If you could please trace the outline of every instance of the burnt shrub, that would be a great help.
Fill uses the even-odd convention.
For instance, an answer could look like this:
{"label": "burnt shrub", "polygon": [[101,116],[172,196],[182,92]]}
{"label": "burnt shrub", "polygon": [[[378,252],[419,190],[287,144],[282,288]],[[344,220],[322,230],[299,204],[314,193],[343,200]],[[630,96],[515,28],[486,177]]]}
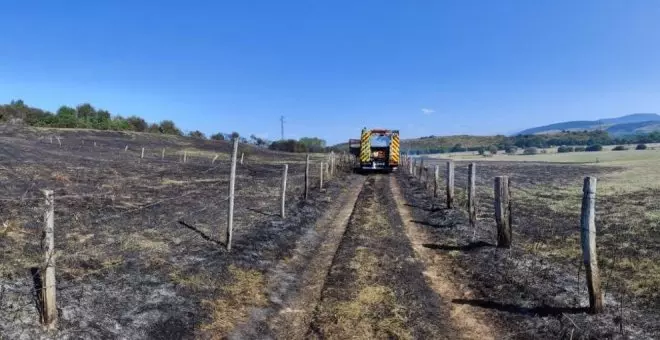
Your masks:
{"label": "burnt shrub", "polygon": [[586,147],[582,146],[578,146],[580,147],[576,147],[574,148],[574,152],[582,152],[586,151]]}
{"label": "burnt shrub", "polygon": [[618,145],[616,146],[611,150],[616,151],[624,151],[628,149],[623,145]]}
{"label": "burnt shrub", "polygon": [[638,150],[645,150],[647,149],[647,145],[645,144],[638,144],[635,149]]}

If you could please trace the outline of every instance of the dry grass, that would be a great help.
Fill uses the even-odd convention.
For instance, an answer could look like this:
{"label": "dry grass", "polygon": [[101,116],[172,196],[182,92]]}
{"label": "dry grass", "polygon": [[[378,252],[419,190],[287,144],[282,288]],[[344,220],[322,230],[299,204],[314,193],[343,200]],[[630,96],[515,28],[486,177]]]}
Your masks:
{"label": "dry grass", "polygon": [[251,308],[264,306],[268,303],[265,293],[265,283],[263,274],[255,270],[240,269],[232,265],[229,268],[229,272],[232,277],[232,282],[226,286],[221,288],[222,295],[214,300],[204,300],[202,303],[205,309],[209,311],[211,317],[209,321],[201,325],[200,330],[204,338],[217,339],[224,339],[231,330],[235,328],[238,324],[247,320]]}

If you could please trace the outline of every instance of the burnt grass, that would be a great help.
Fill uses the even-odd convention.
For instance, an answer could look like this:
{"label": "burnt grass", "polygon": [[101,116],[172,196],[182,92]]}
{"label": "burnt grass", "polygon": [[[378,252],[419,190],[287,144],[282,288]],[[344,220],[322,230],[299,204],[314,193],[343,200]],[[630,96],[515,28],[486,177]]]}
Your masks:
{"label": "burnt grass", "polygon": [[426,339],[455,338],[449,323],[448,308],[427,284],[423,275],[423,265],[416,259],[412,248],[404,233],[401,220],[389,187],[388,175],[369,175],[360,194],[341,243],[335,256],[323,289],[321,298],[308,333],[309,338],[343,339],[347,338],[366,339]]}
{"label": "burnt grass", "polygon": [[[635,291],[629,280],[639,271],[619,264],[644,257],[660,261],[658,228],[653,223],[627,212],[620,202],[633,198],[634,204],[645,204],[648,209],[659,209],[648,200],[658,194],[648,191],[597,198],[598,253],[606,307],[605,313],[598,315],[587,314],[588,298],[579,243],[579,222],[582,180],[584,176],[599,175],[617,169],[563,164],[499,162],[477,162],[477,196],[478,218],[475,238],[467,220],[467,162],[456,162],[456,208],[451,210],[445,209],[444,181],[439,199],[433,199],[429,185],[403,173],[399,174],[400,182],[416,223],[431,232],[432,238],[424,246],[442,253],[452,260],[455,274],[468,298],[455,299],[453,303],[470,305],[487,310],[502,337],[516,339],[614,339],[625,338],[646,339],[660,336],[660,306],[656,289]],[[510,176],[513,220],[513,245],[511,249],[497,249],[493,205],[493,177],[501,175]],[[647,228],[637,228],[635,233],[622,233],[623,227],[639,223]],[[574,193],[565,188],[578,188]],[[638,276],[637,287],[643,279]]]}
{"label": "burnt grass", "polygon": [[[117,132],[48,130],[1,127],[0,141],[0,339],[37,338],[46,335],[39,322],[35,290],[42,264],[40,248],[43,214],[42,189],[54,190],[57,293],[59,325],[49,337],[90,339],[111,338],[220,338],[223,334],[212,334],[203,326],[213,323],[213,312],[205,302],[220,299],[227,295],[237,273],[266,273],[275,263],[288,256],[296,241],[317,219],[340,190],[342,174],[325,185],[325,193],[318,193],[318,166],[313,167],[309,201],[302,201],[304,167],[302,155],[274,153],[244,145],[238,147],[245,155],[245,162],[237,168],[234,238],[231,253],[225,250],[230,143],[226,142]],[[282,165],[285,160],[289,163],[287,219],[279,218],[279,193]],[[181,155],[183,149],[192,150],[184,165]],[[161,160],[161,149],[166,147],[166,158]],[[141,147],[146,147],[144,159],[140,159]],[[212,166],[213,154],[220,155]]]}

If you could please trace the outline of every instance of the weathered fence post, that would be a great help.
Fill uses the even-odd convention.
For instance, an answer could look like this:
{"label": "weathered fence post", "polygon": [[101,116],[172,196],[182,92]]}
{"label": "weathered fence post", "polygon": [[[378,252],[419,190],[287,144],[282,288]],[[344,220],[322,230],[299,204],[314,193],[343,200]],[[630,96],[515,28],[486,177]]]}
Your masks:
{"label": "weathered fence post", "polygon": [[216,161],[219,156],[220,155],[216,154],[213,159],[212,161],[212,165],[213,165],[215,161]]}
{"label": "weathered fence post", "polygon": [[93,145],[95,149],[97,145],[96,146],[96,142],[95,140]]}
{"label": "weathered fence post", "polygon": [[56,138],[58,142],[60,149],[62,146],[61,140],[59,136],[56,136]]}
{"label": "weathered fence post", "polygon": [[165,152],[165,148],[163,148],[162,151],[161,156],[161,160],[164,160]]}
{"label": "weathered fence post", "polygon": [[419,179],[422,180],[422,178],[424,167],[424,158],[422,158],[424,157],[420,158],[419,175]]}
{"label": "weathered fence post", "polygon": [[305,177],[304,182],[305,180],[304,187],[304,199],[306,200],[308,199],[309,191],[309,174],[310,160],[310,156],[308,153],[306,157],[305,173]]}
{"label": "weathered fence post", "polygon": [[233,143],[233,147],[231,163],[229,194],[228,217],[226,241],[226,248],[229,252],[231,250],[231,246],[233,233],[233,223],[234,201],[234,196],[236,173],[236,167],[238,147],[238,138],[234,138]]}
{"label": "weathered fence post", "polygon": [[335,170],[335,156],[334,152],[331,152],[330,167],[330,174],[329,178],[334,178]]}
{"label": "weathered fence post", "polygon": [[320,185],[319,189],[321,190],[323,187],[323,180],[325,168],[325,164],[324,162],[320,162]]}
{"label": "weathered fence post", "polygon": [[286,194],[287,180],[288,168],[288,164],[284,164],[283,169],[281,187],[281,208],[280,210],[282,219],[283,218],[285,218],[285,210]]}
{"label": "weathered fence post", "polygon": [[186,163],[187,159],[187,150],[184,150],[183,161],[183,163]]}
{"label": "weathered fence post", "polygon": [[44,190],[46,209],[44,215],[44,231],[42,245],[44,253],[44,270],[42,274],[42,288],[41,295],[43,304],[42,317],[42,322],[50,329],[54,328],[56,324],[58,316],[56,301],[55,257],[54,242],[54,199],[52,190]]}
{"label": "weathered fence post", "polygon": [[447,162],[446,181],[446,188],[447,206],[448,210],[453,208],[454,194],[454,162],[450,160],[450,161]]}
{"label": "weathered fence post", "polygon": [[244,161],[244,153],[241,153],[240,164],[243,165]]}
{"label": "weathered fence post", "polygon": [[439,165],[436,164],[434,168],[434,176],[433,193],[433,197],[437,198],[438,196],[439,178]]}
{"label": "weathered fence post", "polygon": [[126,152],[128,149],[128,145],[126,145],[124,151]]}
{"label": "weathered fence post", "polygon": [[[469,222],[472,228],[475,228],[476,222],[476,203],[475,205],[476,188],[475,184],[476,178],[476,163],[470,163],[468,167],[468,208]],[[476,235],[476,229],[474,229],[473,240]]]}
{"label": "weathered fence post", "polygon": [[144,147],[142,147],[141,154],[141,159],[145,158],[144,157],[144,149],[145,151]]}
{"label": "weathered fence post", "polygon": [[408,160],[409,174],[414,176],[414,162],[409,156]]}
{"label": "weathered fence post", "polygon": [[586,177],[584,180],[582,205],[581,214],[581,244],[586,272],[586,276],[589,295],[590,309],[591,313],[601,313],[603,310],[603,296],[600,285],[600,279],[599,270],[597,262],[596,245],[595,205],[595,200],[597,179],[594,177]]}
{"label": "weathered fence post", "polygon": [[50,136],[50,144],[53,144],[53,138],[54,137]]}
{"label": "weathered fence post", "polygon": [[512,231],[511,227],[512,221],[509,180],[508,176],[499,176],[495,178],[495,186],[494,190],[495,198],[495,216],[497,227],[497,247],[502,248],[510,248],[512,240]]}

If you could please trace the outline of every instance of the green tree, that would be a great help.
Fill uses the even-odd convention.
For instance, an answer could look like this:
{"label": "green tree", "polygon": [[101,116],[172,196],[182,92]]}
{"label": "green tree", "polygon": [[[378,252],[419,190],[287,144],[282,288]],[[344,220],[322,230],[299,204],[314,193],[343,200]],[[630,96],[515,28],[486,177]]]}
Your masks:
{"label": "green tree", "polygon": [[83,121],[88,122],[96,118],[96,110],[91,104],[87,103],[79,104],[76,108],[76,115],[77,119]]}
{"label": "green tree", "polygon": [[206,139],[206,135],[202,132],[198,130],[196,130],[188,133],[188,136],[197,139]]}
{"label": "green tree", "polygon": [[217,133],[212,135],[211,134],[211,139],[214,140],[225,140],[225,135],[222,133]]}
{"label": "green tree", "polygon": [[160,130],[160,132],[164,134],[177,135],[182,135],[182,134],[181,130],[177,127],[176,126],[174,122],[170,120],[165,120],[161,121],[159,126]]}
{"label": "green tree", "polygon": [[61,106],[58,110],[56,115],[55,126],[65,128],[73,128],[77,127],[76,110],[68,106]]}
{"label": "green tree", "polygon": [[489,146],[488,150],[491,155],[493,155],[497,154],[498,150],[498,148],[494,145],[490,145],[492,146]]}
{"label": "green tree", "polygon": [[127,118],[126,119],[126,120],[131,127],[132,130],[140,132],[145,132],[148,127],[148,123],[142,118],[134,115]]}

